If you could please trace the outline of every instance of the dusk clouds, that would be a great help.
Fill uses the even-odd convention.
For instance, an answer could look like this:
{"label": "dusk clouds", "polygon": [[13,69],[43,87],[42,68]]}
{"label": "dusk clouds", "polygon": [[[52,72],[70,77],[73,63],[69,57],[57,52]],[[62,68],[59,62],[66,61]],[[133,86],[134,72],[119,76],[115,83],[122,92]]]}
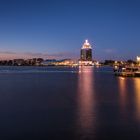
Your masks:
{"label": "dusk clouds", "polygon": [[71,0],[68,1],[64,0],[1,0],[0,3],[0,59],[25,58],[39,57],[48,58],[54,58],[58,59],[65,58],[79,58],[81,46],[85,39],[89,39],[89,41],[93,47],[93,58],[98,60],[109,59],[119,59],[123,58],[125,59],[134,58],[138,55],[140,55],[140,27],[139,29],[140,21],[140,1],[138,0]]}
{"label": "dusk clouds", "polygon": [[76,54],[72,52],[68,52],[56,53],[52,54],[46,53],[40,53],[24,52],[20,52],[4,51],[0,51],[0,58],[1,60],[14,59],[19,59],[17,58],[26,59],[36,58],[51,59],[61,59],[68,58],[77,59],[77,54]]}

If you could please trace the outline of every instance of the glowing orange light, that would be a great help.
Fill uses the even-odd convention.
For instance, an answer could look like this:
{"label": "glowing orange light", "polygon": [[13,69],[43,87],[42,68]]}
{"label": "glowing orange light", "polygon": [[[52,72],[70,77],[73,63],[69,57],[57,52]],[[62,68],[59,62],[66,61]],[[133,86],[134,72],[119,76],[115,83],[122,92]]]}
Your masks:
{"label": "glowing orange light", "polygon": [[91,49],[91,46],[89,42],[87,41],[89,40],[85,40],[85,43],[83,44],[82,49]]}

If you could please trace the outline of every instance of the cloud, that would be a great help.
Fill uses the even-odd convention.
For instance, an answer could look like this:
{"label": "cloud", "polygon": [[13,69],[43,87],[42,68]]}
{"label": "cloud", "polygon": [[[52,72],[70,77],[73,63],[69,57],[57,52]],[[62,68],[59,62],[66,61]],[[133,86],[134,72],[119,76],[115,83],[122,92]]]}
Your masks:
{"label": "cloud", "polygon": [[19,59],[17,58],[24,59],[38,58],[49,59],[58,59],[71,58],[75,58],[73,59],[78,58],[78,54],[71,52],[60,52],[51,54],[47,53],[39,53],[25,52],[21,53],[23,52],[19,52],[5,51],[0,51],[0,58],[1,60],[14,59]]}
{"label": "cloud", "polygon": [[112,54],[110,53],[115,53],[117,51],[115,49],[111,49],[110,48],[102,50],[106,53]]}
{"label": "cloud", "polygon": [[7,51],[0,51],[0,54],[17,54],[15,52]]}

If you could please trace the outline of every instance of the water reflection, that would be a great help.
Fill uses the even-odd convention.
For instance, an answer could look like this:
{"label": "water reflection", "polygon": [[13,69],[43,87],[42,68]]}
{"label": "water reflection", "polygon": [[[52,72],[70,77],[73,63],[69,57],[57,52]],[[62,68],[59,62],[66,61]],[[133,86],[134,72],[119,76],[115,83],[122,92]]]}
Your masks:
{"label": "water reflection", "polygon": [[134,81],[135,95],[135,104],[136,114],[136,118],[139,122],[140,120],[140,79],[139,78],[135,78]]}
{"label": "water reflection", "polygon": [[94,131],[95,115],[94,107],[95,103],[94,96],[93,85],[94,83],[93,78],[94,80],[93,72],[93,68],[91,67],[79,67],[78,84],[78,95],[77,100],[78,104],[77,111],[77,125],[78,135],[80,135],[81,139],[92,139],[94,134],[95,129]]}
{"label": "water reflection", "polygon": [[119,87],[120,103],[121,107],[121,111],[124,112],[126,108],[126,103],[127,101],[126,96],[127,95],[126,91],[127,93],[126,88],[126,81],[127,79],[122,77],[118,77]]}

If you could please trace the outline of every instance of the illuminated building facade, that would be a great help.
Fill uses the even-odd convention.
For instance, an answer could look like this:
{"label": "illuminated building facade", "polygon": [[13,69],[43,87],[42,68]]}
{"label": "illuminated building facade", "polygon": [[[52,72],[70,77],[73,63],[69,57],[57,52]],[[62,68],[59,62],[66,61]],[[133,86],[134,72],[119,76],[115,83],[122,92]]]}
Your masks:
{"label": "illuminated building facade", "polygon": [[140,57],[138,55],[137,57],[137,62],[140,67]]}
{"label": "illuminated building facade", "polygon": [[137,62],[140,62],[140,57],[138,55],[137,58]]}
{"label": "illuminated building facade", "polygon": [[79,64],[82,65],[92,65],[92,49],[90,44],[87,39],[86,41],[85,39],[85,42],[82,47],[81,50],[80,59]]}

